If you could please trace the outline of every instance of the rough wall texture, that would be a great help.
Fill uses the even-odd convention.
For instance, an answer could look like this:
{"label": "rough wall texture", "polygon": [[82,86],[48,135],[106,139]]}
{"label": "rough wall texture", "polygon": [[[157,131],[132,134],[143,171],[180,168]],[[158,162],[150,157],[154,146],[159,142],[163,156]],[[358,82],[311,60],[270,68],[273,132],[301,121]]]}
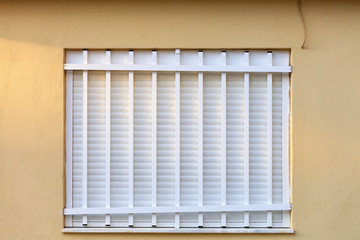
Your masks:
{"label": "rough wall texture", "polygon": [[[360,239],[360,208],[358,202],[360,198],[360,46],[360,3],[356,1],[315,1],[303,0],[304,15],[307,27],[307,38],[306,49],[301,49],[303,31],[298,13],[296,0],[278,1],[63,1],[14,1],[0,2],[0,212],[0,239],[132,239],[169,239],[296,239],[301,240]],[[65,111],[63,58],[65,48],[271,48],[291,48],[293,70],[291,88],[292,99],[291,150],[292,200],[293,204],[292,225],[297,233],[293,235],[249,234],[150,234],[63,234],[64,217],[62,213],[65,201],[64,149],[64,119]]]}

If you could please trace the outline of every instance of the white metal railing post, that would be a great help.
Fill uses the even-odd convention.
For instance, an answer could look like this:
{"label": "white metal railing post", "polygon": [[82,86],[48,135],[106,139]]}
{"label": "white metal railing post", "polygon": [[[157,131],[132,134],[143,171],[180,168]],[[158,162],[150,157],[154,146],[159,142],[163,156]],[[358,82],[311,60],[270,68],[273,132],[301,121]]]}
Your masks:
{"label": "white metal railing post", "polygon": [[[267,204],[272,204],[272,75],[271,73],[267,73]],[[272,227],[272,212],[268,210],[267,215],[267,227]],[[272,52],[268,50],[267,55],[267,61],[269,66],[272,66]]]}
{"label": "white metal railing post", "polygon": [[[250,90],[249,83],[249,73],[245,73],[244,76],[244,205],[247,206],[249,205],[249,105],[249,94]],[[249,213],[247,210],[244,214],[244,227],[249,227],[250,225]],[[249,53],[250,52],[246,51],[244,53],[245,65],[249,67]]]}
{"label": "white metal railing post", "polygon": [[[157,205],[157,72],[152,72],[152,207],[156,207]],[[157,64],[157,51],[153,50],[155,51],[152,51],[152,64],[155,65]],[[157,216],[154,212],[152,215],[152,227],[156,227],[157,221]]]}
{"label": "white metal railing post", "polygon": [[[73,71],[69,69],[66,73],[66,208],[72,208],[72,200],[73,202],[72,195],[73,191],[72,186],[72,176],[73,172],[72,165],[73,158],[72,154],[73,148],[73,143],[72,139],[73,137],[72,133],[73,129]],[[66,227],[72,227],[72,216],[66,216],[65,223]]]}
{"label": "white metal railing post", "polygon": [[[110,201],[111,203],[111,139],[111,85],[111,73],[108,69],[106,72],[106,124],[105,122],[106,128],[106,132],[105,136],[106,140],[106,147],[105,170],[106,174],[105,187],[105,205],[106,209],[111,207]],[[110,50],[106,50],[106,64],[111,64],[111,54]],[[110,226],[110,215],[106,215],[105,218],[105,226]]]}
{"label": "white metal railing post", "polygon": [[[203,206],[203,73],[199,71],[198,76],[198,204],[199,206]],[[198,227],[203,227],[203,213],[201,212],[199,213],[198,214]],[[199,65],[203,65],[203,51],[199,51],[198,53],[198,57]]]}
{"label": "white metal railing post", "polygon": [[[134,72],[130,70],[129,75],[129,130],[128,128],[129,134],[129,180],[129,190],[128,194],[129,200],[129,207],[133,207],[134,205],[134,160],[133,156],[134,154],[133,143],[134,145],[133,138],[133,125],[134,93]],[[134,53],[131,49],[129,52],[129,65],[133,65],[134,63]],[[134,225],[134,216],[133,214],[129,214],[129,219],[128,223],[129,227],[133,227]]]}
{"label": "white metal railing post", "polygon": [[[289,73],[282,73],[282,203],[287,205],[290,201],[289,196],[290,196],[289,170],[290,172],[289,165],[289,139],[291,139],[289,135],[289,125],[290,117],[289,113],[290,109],[289,95],[290,93],[289,89],[290,85],[289,78]],[[283,211],[282,216],[283,214],[283,227],[290,227],[290,215],[289,211]]]}
{"label": "white metal railing post", "polygon": [[[227,185],[226,178],[227,169],[226,158],[226,127],[227,129],[226,120],[227,119],[226,114],[226,73],[221,73],[221,205],[225,207],[227,202],[226,197],[226,183]],[[226,227],[226,213],[222,211],[221,216],[221,227],[224,228]],[[221,54],[221,64],[226,67],[226,51],[222,51]]]}
{"label": "white metal railing post", "polygon": [[[83,157],[82,184],[82,205],[85,210],[87,207],[87,170],[88,172],[87,165],[87,134],[88,128],[87,124],[88,119],[87,115],[88,107],[88,71],[84,69],[83,74],[83,125],[82,132],[83,130],[82,139],[83,143],[82,144]],[[83,50],[83,64],[87,65],[88,61],[88,52],[87,50]],[[82,222],[82,226],[87,226],[87,215],[83,215]]]}
{"label": "white metal railing post", "polygon": [[[176,144],[175,142],[176,147],[175,160],[175,207],[179,207],[180,205],[180,72],[175,72],[175,77],[176,107],[175,132]],[[176,65],[180,65],[180,49],[176,49],[175,52],[175,57]],[[180,217],[179,213],[175,213],[175,228],[179,228],[180,226]]]}

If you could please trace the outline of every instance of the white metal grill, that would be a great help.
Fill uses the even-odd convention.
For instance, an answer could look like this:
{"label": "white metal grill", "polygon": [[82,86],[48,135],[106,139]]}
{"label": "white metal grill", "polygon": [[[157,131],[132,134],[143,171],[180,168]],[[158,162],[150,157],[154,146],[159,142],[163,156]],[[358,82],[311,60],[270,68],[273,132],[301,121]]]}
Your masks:
{"label": "white metal grill", "polygon": [[64,67],[66,71],[66,154],[67,158],[66,173],[66,227],[152,227],[175,228],[220,227],[225,228],[290,227],[289,213],[291,206],[289,202],[288,133],[289,101],[289,52],[282,50],[271,51],[211,50],[177,50],[147,50],[67,51]]}

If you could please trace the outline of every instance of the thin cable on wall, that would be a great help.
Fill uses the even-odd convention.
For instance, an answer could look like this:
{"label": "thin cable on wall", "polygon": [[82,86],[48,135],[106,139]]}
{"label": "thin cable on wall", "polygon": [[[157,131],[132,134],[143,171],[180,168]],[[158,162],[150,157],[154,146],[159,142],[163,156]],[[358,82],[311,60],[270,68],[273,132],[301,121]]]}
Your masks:
{"label": "thin cable on wall", "polygon": [[299,13],[303,28],[304,32],[304,38],[303,42],[301,46],[302,49],[305,48],[306,38],[307,36],[306,31],[306,27],[304,18],[302,10],[301,0],[298,0],[298,9]]}

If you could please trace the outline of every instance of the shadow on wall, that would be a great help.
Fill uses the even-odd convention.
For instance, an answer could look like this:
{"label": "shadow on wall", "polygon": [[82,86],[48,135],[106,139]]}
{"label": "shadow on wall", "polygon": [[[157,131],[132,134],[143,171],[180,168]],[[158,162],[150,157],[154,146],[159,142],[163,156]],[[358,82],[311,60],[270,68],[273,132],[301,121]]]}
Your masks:
{"label": "shadow on wall", "polygon": [[303,38],[302,28],[298,13],[296,2],[292,1],[279,1],[279,3],[262,0],[258,1],[187,1],[44,1],[4,2],[0,3],[0,38],[5,38],[56,46],[67,48],[132,48],[137,45],[147,48],[252,48],[288,48],[295,45],[300,45]]}

